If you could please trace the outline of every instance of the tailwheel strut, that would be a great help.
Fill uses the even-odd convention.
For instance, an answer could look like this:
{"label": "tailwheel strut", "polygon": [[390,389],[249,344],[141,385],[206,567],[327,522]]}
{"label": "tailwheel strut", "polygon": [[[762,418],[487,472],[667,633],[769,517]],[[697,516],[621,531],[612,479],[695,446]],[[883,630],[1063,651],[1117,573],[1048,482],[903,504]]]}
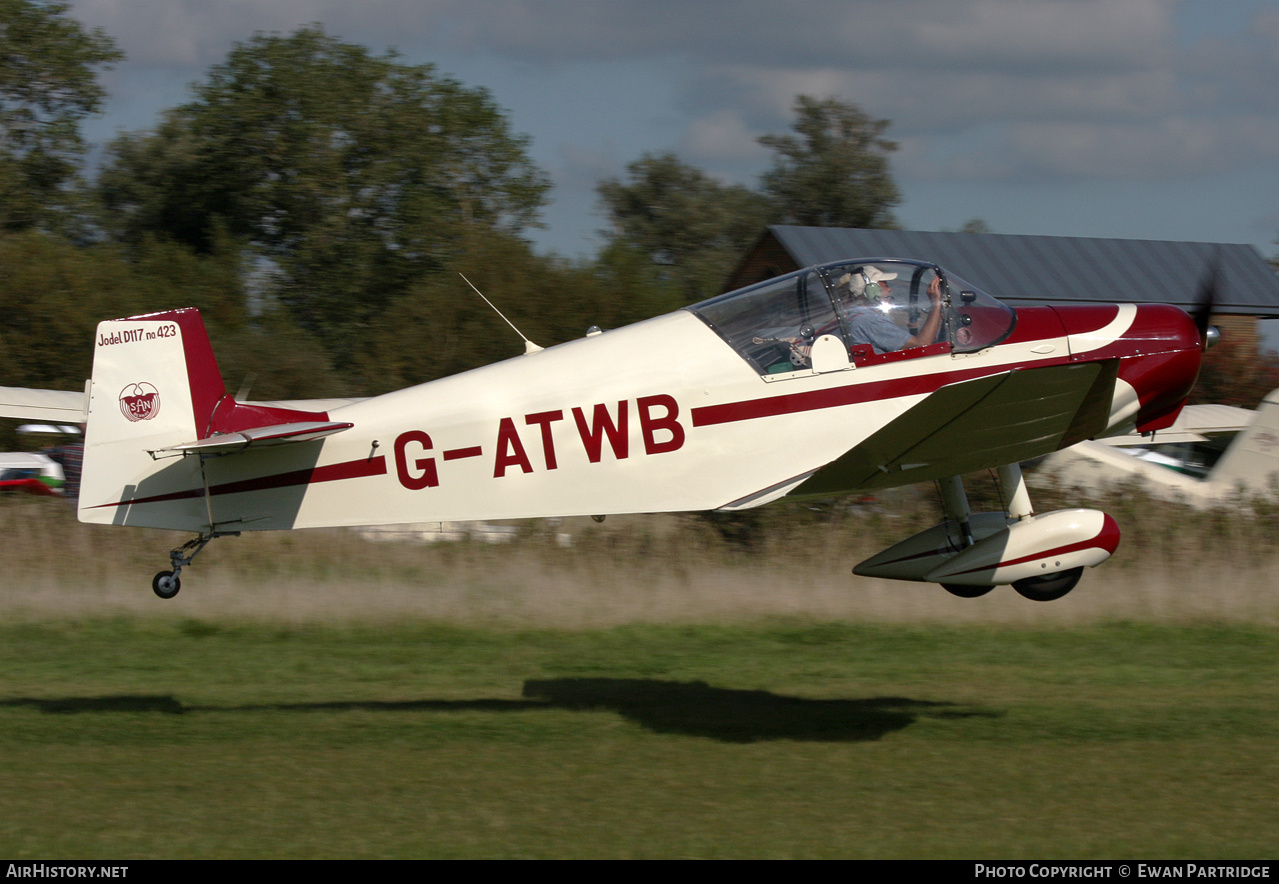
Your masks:
{"label": "tailwheel strut", "polygon": [[163,599],[171,599],[177,595],[181,587],[180,574],[183,567],[189,565],[204,547],[215,538],[225,536],[239,536],[239,532],[221,532],[211,531],[200,535],[169,552],[172,570],[162,570],[155,575],[152,581],[152,589],[157,596]]}

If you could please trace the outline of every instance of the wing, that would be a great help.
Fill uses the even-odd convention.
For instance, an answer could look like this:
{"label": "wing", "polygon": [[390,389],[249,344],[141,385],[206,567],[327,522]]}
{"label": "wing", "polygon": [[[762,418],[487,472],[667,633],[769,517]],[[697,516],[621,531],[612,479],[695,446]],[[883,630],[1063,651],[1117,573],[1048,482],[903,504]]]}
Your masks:
{"label": "wing", "polygon": [[87,396],[85,392],[54,391],[7,387],[0,387],[0,417],[61,423],[85,423]]}
{"label": "wing", "polygon": [[1118,368],[1117,360],[1015,370],[942,387],[808,479],[794,491],[794,496],[826,496],[852,490],[885,488],[962,474],[1030,459],[1068,446],[1098,434],[1106,427]]}

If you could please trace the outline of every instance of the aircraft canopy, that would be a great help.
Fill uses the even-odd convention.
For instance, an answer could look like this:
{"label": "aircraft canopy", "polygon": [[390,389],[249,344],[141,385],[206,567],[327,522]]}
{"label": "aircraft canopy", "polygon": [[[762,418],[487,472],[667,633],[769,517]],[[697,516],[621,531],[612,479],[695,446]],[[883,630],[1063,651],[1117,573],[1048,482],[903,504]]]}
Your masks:
{"label": "aircraft canopy", "polygon": [[[1011,334],[1016,314],[994,298],[933,264],[895,259],[857,259],[811,267],[719,296],[689,307],[764,376],[809,369],[816,340],[828,336],[839,339],[854,357],[918,350],[920,355],[937,352],[935,345],[944,343],[951,352],[973,352],[995,345]],[[934,285],[940,292],[942,313],[932,340],[919,340],[928,328],[932,305],[928,290]]]}

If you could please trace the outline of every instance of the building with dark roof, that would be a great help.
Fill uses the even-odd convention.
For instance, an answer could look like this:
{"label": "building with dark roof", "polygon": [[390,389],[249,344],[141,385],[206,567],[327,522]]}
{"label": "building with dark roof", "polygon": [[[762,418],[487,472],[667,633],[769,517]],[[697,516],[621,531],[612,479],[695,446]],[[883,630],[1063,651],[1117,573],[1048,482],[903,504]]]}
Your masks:
{"label": "building with dark roof", "polygon": [[776,226],[769,227],[728,278],[727,291],[806,266],[851,258],[905,258],[932,262],[1012,306],[1075,303],[1169,303],[1193,311],[1208,280],[1216,273],[1215,317],[1240,317],[1223,324],[1255,332],[1255,323],[1245,319],[1279,318],[1279,276],[1252,245],[978,233],[947,233],[893,230]]}

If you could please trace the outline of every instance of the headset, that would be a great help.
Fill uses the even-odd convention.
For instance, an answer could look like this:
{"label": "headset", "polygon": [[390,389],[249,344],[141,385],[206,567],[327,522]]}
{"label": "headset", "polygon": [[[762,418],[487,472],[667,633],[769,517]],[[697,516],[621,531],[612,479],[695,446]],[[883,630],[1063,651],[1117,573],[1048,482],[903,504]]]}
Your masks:
{"label": "headset", "polygon": [[865,268],[859,268],[859,272],[862,277],[864,282],[863,295],[869,302],[873,303],[879,299],[882,295],[882,289],[879,283],[870,281]]}

